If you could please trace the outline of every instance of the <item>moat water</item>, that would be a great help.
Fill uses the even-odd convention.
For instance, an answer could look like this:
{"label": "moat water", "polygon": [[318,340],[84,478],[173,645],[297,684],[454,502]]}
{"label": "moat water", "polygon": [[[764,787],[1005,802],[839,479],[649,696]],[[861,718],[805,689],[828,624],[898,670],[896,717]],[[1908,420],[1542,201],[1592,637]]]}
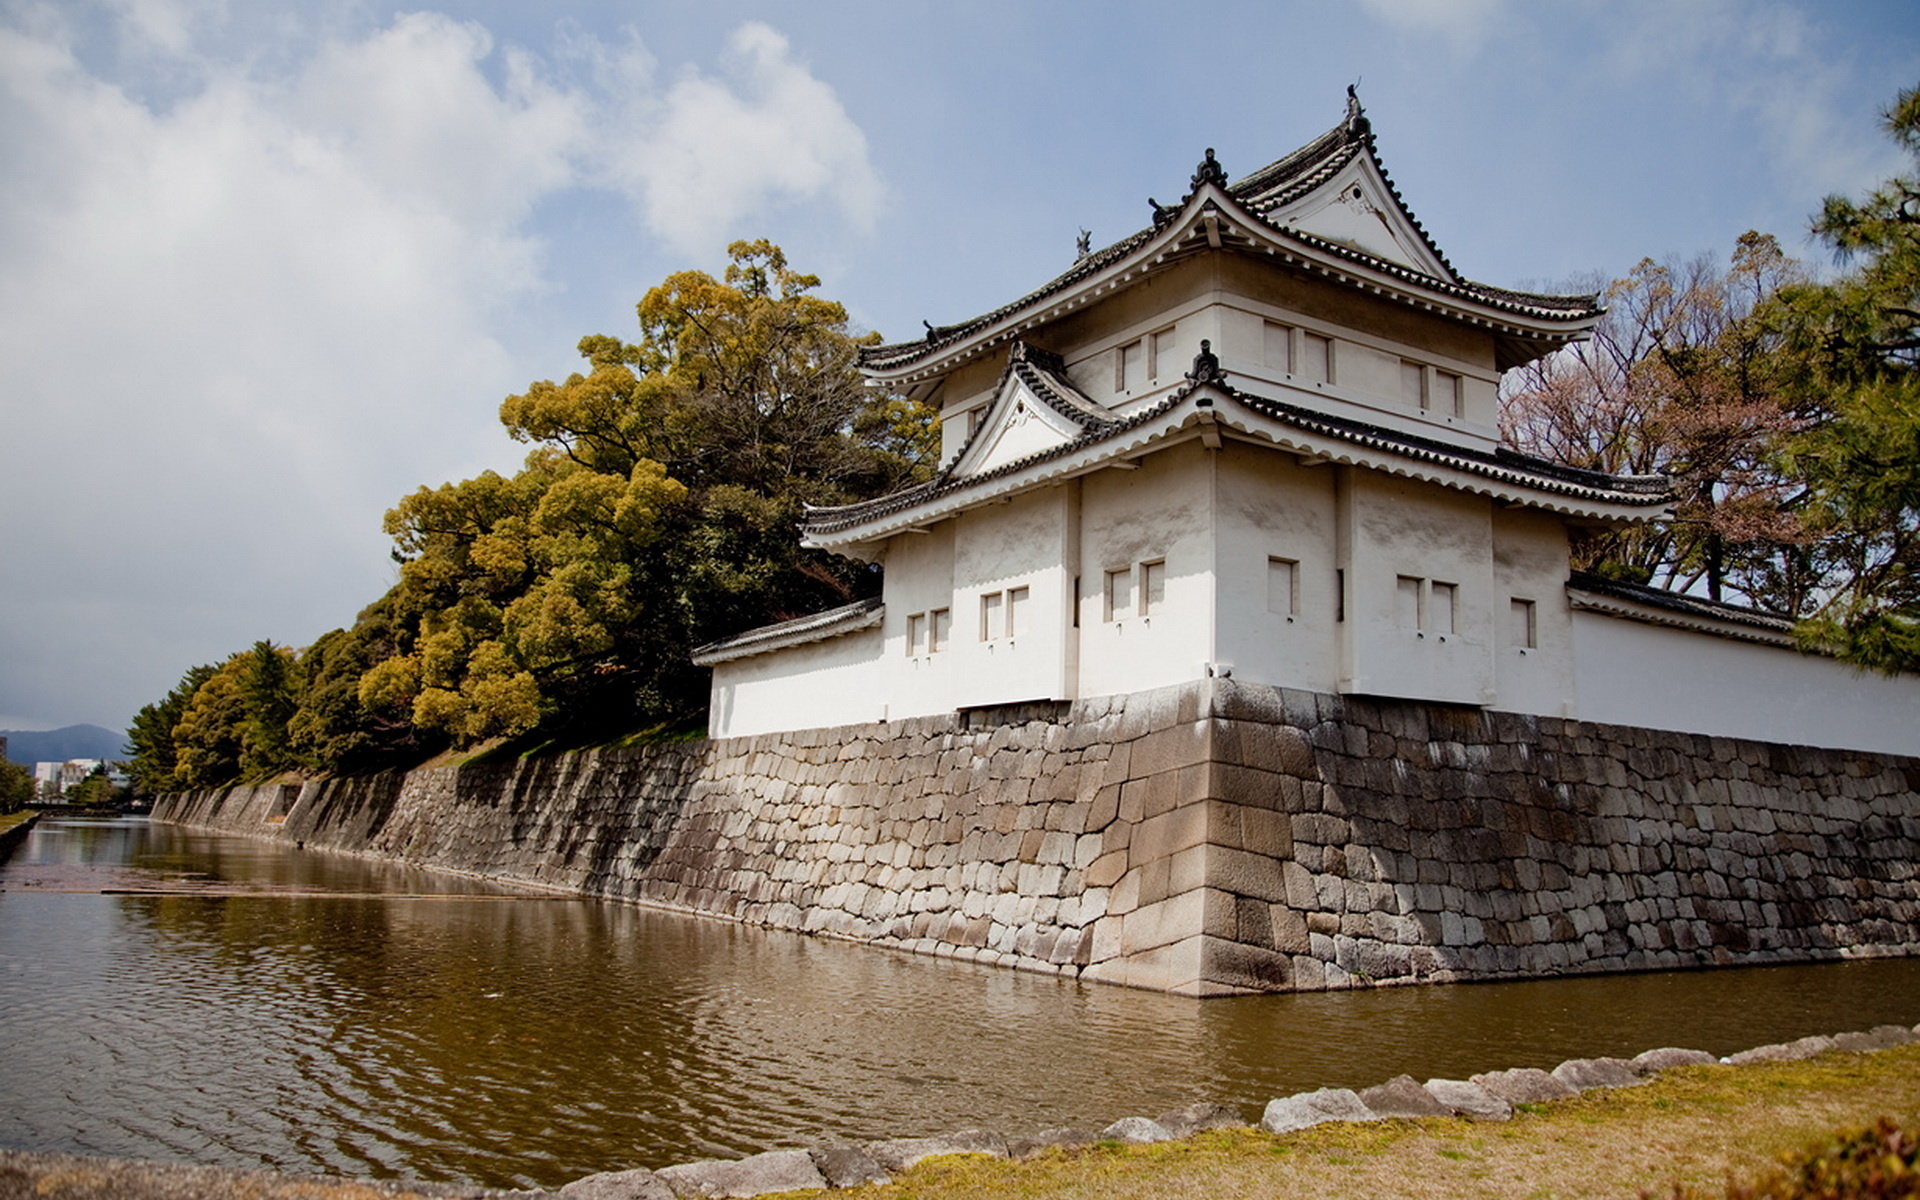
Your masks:
{"label": "moat water", "polygon": [[1680,1044],[1723,1054],[1763,1042],[1920,1019],[1920,959],[1197,1001],[937,960],[594,901],[521,893],[487,883],[129,819],[45,819],[0,870],[0,1146],[380,1177],[552,1187],[587,1173],[838,1140],[925,1134],[978,1125],[1017,1131],[1159,1113],[1195,1100],[1223,1101],[1255,1120],[1266,1099],[1320,1086],[1367,1086],[1404,1072],[1421,1079]]}

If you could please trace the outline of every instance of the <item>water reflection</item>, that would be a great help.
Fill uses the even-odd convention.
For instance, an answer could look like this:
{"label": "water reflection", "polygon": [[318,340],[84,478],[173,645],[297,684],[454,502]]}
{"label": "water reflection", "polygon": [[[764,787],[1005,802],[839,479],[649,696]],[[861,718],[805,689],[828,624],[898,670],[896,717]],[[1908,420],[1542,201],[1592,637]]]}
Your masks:
{"label": "water reflection", "polygon": [[[1404,1071],[1422,1078],[1678,1044],[1720,1052],[1803,1034],[1920,1018],[1920,963],[1915,960],[1198,1002],[903,955],[588,901],[513,895],[484,883],[130,821],[46,823],[0,875],[0,1145],[521,1186],[552,1186],[589,1171],[826,1140],[919,1133],[982,1123],[1012,1129],[1107,1120],[1210,1098],[1254,1114],[1266,1098],[1320,1085],[1364,1086]],[[86,895],[26,886],[35,877],[110,868],[152,879],[203,879],[263,894]]]}

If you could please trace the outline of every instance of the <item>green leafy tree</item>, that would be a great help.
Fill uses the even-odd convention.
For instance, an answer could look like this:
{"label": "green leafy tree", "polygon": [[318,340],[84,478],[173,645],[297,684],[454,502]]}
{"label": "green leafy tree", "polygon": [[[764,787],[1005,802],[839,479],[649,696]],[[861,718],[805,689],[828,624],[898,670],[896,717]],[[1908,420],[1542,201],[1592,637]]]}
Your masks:
{"label": "green leafy tree", "polygon": [[0,814],[17,812],[31,804],[35,794],[35,781],[30,770],[9,760],[0,759]]}
{"label": "green leafy tree", "polygon": [[161,794],[183,785],[177,774],[178,760],[174,732],[199,688],[214,674],[215,667],[202,665],[189,669],[175,688],[162,700],[143,707],[136,715],[129,730],[127,751],[130,757],[130,770],[135,790],[143,794]]}
{"label": "green leafy tree", "polygon": [[[1796,370],[1792,384],[1813,416],[1783,446],[1781,462],[1806,485],[1806,521],[1817,537],[1811,557],[1825,578],[1815,607],[1799,629],[1804,643],[1830,648],[1847,662],[1882,670],[1920,670],[1920,172],[1892,178],[1861,201],[1830,195],[1812,228],[1853,269],[1832,283],[1802,283],[1784,290],[1769,313],[1791,351]],[[1901,92],[1883,115],[1884,130],[1920,165],[1920,87]]]}
{"label": "green leafy tree", "polygon": [[240,772],[249,777],[268,775],[289,769],[296,764],[290,747],[289,724],[298,706],[299,679],[295,656],[288,650],[261,639],[243,657],[242,680],[245,720],[241,738]]}
{"label": "green leafy tree", "polygon": [[779,248],[764,241],[735,243],[724,278],[681,272],[649,291],[638,307],[640,342],[593,335],[579,343],[588,370],[506,399],[500,415],[512,436],[535,446],[512,479],[493,474],[412,494],[387,516],[403,567],[393,603],[411,625],[394,652],[363,675],[357,698],[371,713],[398,713],[461,744],[547,727],[690,722],[705,707],[705,678],[687,659],[693,646],[726,633],[844,602],[878,587],[875,572],[798,546],[794,531],[805,505],[839,503],[893,489],[925,474],[937,431],[929,409],[867,390],[857,370],[857,344],[841,306],[813,295],[818,279],[791,270]]}
{"label": "green leafy tree", "polygon": [[82,781],[71,788],[65,798],[68,804],[97,807],[110,805],[120,798],[119,790],[109,777],[106,763],[96,765]]}

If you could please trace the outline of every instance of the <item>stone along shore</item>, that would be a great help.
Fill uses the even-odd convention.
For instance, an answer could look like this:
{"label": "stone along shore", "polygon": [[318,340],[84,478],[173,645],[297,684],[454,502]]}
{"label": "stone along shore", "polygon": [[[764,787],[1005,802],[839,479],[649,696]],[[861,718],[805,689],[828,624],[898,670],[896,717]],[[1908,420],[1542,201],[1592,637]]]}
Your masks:
{"label": "stone along shore", "polygon": [[[1200,1103],[1156,1117],[1126,1116],[1100,1129],[1054,1128],[1023,1135],[978,1128],[941,1135],[768,1151],[741,1159],[699,1161],[655,1169],[639,1168],[588,1175],[553,1191],[509,1191],[441,1184],[356,1181],[0,1150],[0,1198],[65,1195],[90,1200],[180,1200],[243,1195],[258,1200],[368,1200],[379,1197],[437,1197],[461,1200],[706,1200],[717,1197],[750,1197],[800,1190],[834,1190],[886,1183],[928,1158],[961,1153],[1022,1160],[1052,1149],[1098,1144],[1136,1145],[1179,1140],[1212,1129],[1246,1128],[1243,1116],[1225,1105]],[[1661,1071],[1698,1064],[1795,1061],[1830,1053],[1869,1053],[1920,1041],[1920,1026],[1882,1025],[1871,1030],[1762,1046],[1719,1059],[1700,1051],[1663,1047],[1630,1058],[1571,1059],[1548,1071],[1530,1067],[1491,1071],[1463,1080],[1431,1079],[1422,1084],[1405,1075],[1364,1090],[1322,1089],[1271,1100],[1265,1107],[1257,1127],[1277,1137],[1325,1123],[1456,1117],[1477,1121],[1507,1121],[1521,1108],[1548,1104],[1592,1090],[1636,1086]]]}

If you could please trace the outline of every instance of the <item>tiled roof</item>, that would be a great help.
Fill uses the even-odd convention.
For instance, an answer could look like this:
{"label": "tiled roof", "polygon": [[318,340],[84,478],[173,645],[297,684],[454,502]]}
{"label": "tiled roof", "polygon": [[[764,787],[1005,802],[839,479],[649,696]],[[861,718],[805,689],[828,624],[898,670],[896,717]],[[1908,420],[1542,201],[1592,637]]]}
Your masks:
{"label": "tiled roof", "polygon": [[883,615],[883,599],[872,597],[833,609],[750,630],[700,646],[692,652],[691,658],[696,665],[705,666],[798,645],[824,640],[879,624]]}
{"label": "tiled roof", "polygon": [[[1594,295],[1559,296],[1519,292],[1461,278],[1408,207],[1378,159],[1368,123],[1348,120],[1288,155],[1230,185],[1227,191],[1271,232],[1309,247],[1442,295],[1521,316],[1543,320],[1574,320],[1599,314]],[[1362,154],[1371,160],[1402,212],[1448,275],[1441,278],[1266,219],[1267,214],[1314,190]],[[927,338],[862,348],[862,365],[878,370],[896,369],[921,361],[981,330],[1032,307],[1130,255],[1161,232],[1158,223],[1076,261],[1066,272],[1017,300],[978,317],[948,326],[931,326]]]}
{"label": "tiled roof", "polygon": [[1795,622],[1790,615],[1751,607],[1716,601],[1659,588],[1616,580],[1592,572],[1576,571],[1570,575],[1568,586],[1577,590],[1666,611],[1685,617],[1732,623],[1782,636],[1791,635]]}
{"label": "tiled roof", "polygon": [[1222,383],[1188,383],[1144,410],[1087,431],[1061,445],[978,474],[955,478],[946,470],[927,483],[854,505],[808,509],[802,527],[807,534],[830,535],[1093,446],[1149,423],[1176,408],[1201,386],[1214,388],[1254,412],[1302,432],[1536,491],[1589,502],[1644,508],[1661,506],[1671,501],[1670,482],[1663,476],[1614,476],[1558,464],[1504,449],[1482,452],[1362,422],[1327,415],[1286,402],[1249,394]]}

